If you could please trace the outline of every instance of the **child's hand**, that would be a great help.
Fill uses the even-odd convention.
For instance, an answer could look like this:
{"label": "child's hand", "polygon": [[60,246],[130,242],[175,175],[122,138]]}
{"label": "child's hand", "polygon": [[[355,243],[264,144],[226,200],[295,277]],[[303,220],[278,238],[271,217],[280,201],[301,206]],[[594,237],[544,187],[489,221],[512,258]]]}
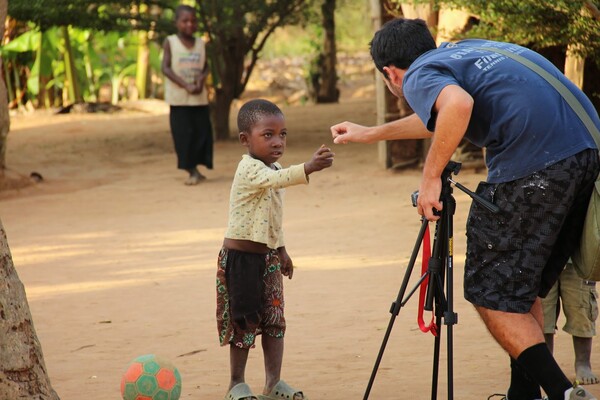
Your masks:
{"label": "child's hand", "polygon": [[282,275],[286,276],[290,279],[292,279],[294,267],[292,261],[287,252],[285,248],[286,247],[280,247],[279,249],[278,247],[278,252],[280,260],[281,268]]}
{"label": "child's hand", "polygon": [[191,94],[197,94],[201,93],[203,89],[203,85],[199,82],[195,82],[197,83],[194,83],[186,85],[186,91]]}
{"label": "child's hand", "polygon": [[198,88],[197,84],[193,83],[187,83],[185,87],[186,91],[190,94],[197,94],[198,92]]}
{"label": "child's hand", "polygon": [[306,175],[308,175],[315,171],[319,171],[326,168],[330,167],[333,163],[334,154],[331,149],[322,144],[321,146],[314,154],[312,159],[304,164],[305,171]]}

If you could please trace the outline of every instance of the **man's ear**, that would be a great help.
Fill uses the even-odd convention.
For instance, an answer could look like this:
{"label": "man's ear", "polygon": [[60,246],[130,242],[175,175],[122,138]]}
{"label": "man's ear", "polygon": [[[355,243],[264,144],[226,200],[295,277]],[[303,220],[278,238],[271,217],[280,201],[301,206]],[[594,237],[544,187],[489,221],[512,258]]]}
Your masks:
{"label": "man's ear", "polygon": [[395,85],[401,85],[403,80],[404,74],[405,71],[398,68],[398,67],[391,65],[393,66],[386,66],[382,69],[386,72],[389,81]]}

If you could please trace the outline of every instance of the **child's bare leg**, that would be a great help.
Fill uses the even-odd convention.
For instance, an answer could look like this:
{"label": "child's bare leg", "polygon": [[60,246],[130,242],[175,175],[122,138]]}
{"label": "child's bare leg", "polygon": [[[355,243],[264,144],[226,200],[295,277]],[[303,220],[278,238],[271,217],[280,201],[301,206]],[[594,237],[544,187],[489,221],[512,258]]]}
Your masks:
{"label": "child's bare leg", "polygon": [[263,332],[262,337],[262,345],[264,357],[265,371],[265,375],[266,379],[263,394],[268,394],[281,378],[281,372],[284,347],[284,342],[283,338],[279,338],[273,337]]}
{"label": "child's bare leg", "polygon": [[592,338],[577,337],[573,335],[573,343],[575,355],[575,364],[576,380],[581,384],[595,384],[600,381],[598,377],[592,372],[591,363]]}
{"label": "child's bare leg", "polygon": [[230,381],[229,390],[239,383],[245,382],[245,370],[249,352],[249,349],[245,349],[237,347],[234,345],[230,345]]}
{"label": "child's bare leg", "polygon": [[[262,336],[262,342],[265,364],[265,370],[266,380],[263,394],[268,395],[276,384],[280,381],[284,347],[284,342],[283,338],[276,338],[263,333]],[[293,400],[301,400],[305,398],[300,394],[295,394]]]}

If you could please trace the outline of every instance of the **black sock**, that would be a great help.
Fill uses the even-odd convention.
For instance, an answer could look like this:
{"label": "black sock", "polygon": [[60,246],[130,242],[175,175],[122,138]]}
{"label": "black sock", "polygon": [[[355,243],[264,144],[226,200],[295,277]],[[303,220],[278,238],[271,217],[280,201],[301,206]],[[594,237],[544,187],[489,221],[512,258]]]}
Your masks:
{"label": "black sock", "polygon": [[511,369],[511,377],[510,386],[507,393],[507,398],[510,400],[525,400],[540,399],[542,398],[539,384],[530,378],[516,360],[511,357],[510,361]]}
{"label": "black sock", "polygon": [[518,364],[535,381],[539,383],[549,397],[549,400],[564,400],[564,392],[573,386],[564,374],[553,357],[549,349],[545,343],[539,343],[524,350],[517,358]]}

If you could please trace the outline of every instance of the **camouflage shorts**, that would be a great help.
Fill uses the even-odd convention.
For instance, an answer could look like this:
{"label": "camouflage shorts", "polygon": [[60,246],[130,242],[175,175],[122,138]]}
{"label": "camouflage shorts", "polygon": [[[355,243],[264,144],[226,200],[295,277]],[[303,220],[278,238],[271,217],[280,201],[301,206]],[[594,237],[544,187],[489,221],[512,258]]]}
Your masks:
{"label": "camouflage shorts", "polygon": [[465,266],[464,287],[465,298],[473,304],[494,310],[519,313],[528,312],[537,296],[545,297],[559,275],[579,240],[592,188],[600,167],[597,150],[586,150],[552,165],[527,177],[510,182],[495,184],[483,182],[476,188],[479,195],[499,206],[501,211],[495,215],[473,201],[467,223],[467,253]]}

